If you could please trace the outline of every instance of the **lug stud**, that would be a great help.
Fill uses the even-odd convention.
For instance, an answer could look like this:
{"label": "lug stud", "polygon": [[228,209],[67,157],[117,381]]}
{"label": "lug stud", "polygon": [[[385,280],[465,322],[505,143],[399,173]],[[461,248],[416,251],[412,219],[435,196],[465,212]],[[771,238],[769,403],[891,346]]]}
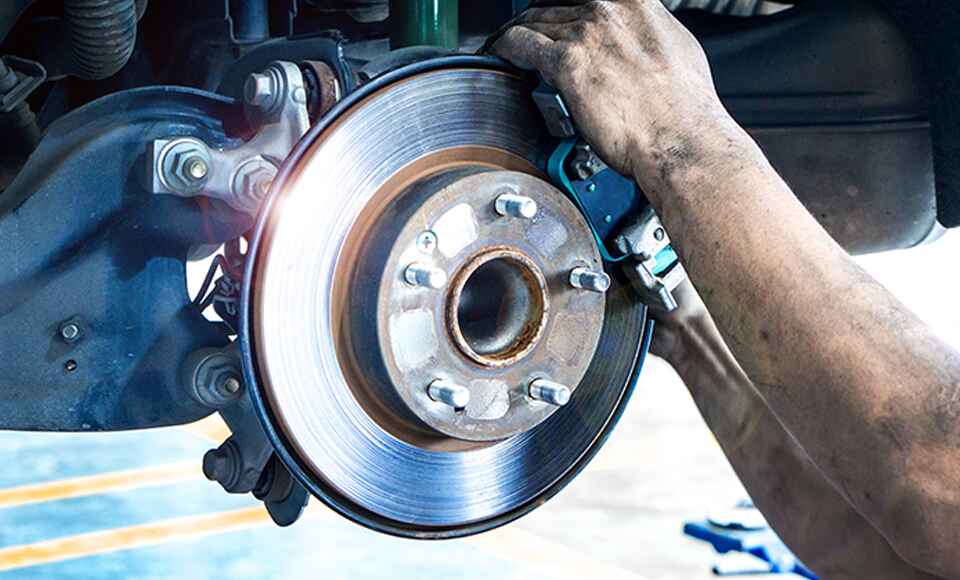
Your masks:
{"label": "lug stud", "polygon": [[442,289],[447,283],[447,276],[444,271],[436,267],[420,263],[415,263],[408,266],[404,272],[404,279],[410,285],[433,289]]}
{"label": "lug stud", "polygon": [[510,193],[505,193],[498,196],[495,202],[495,209],[501,216],[518,218],[523,219],[532,219],[537,215],[538,209],[536,201],[528,197]]}
{"label": "lug stud", "polygon": [[601,271],[594,271],[584,267],[577,267],[571,271],[569,280],[571,285],[575,288],[600,293],[604,293],[610,288],[611,282],[609,275]]}
{"label": "lug stud", "polygon": [[543,379],[535,379],[529,384],[528,393],[532,399],[550,404],[556,406],[563,406],[567,404],[571,397],[571,391],[567,386]]}
{"label": "lug stud", "polygon": [[428,387],[428,396],[434,401],[442,403],[455,409],[460,409],[464,408],[469,404],[470,398],[470,391],[465,387],[453,383],[444,379],[436,379]]}

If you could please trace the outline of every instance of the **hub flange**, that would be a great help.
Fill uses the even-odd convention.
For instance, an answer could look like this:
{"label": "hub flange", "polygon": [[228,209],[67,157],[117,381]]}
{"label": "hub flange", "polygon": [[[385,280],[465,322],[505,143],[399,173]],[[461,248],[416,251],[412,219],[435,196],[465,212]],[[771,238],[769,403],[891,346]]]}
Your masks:
{"label": "hub flange", "polygon": [[[347,299],[341,310],[350,331],[344,338],[341,359],[350,372],[355,393],[372,415],[379,417],[383,410],[394,416],[380,422],[400,439],[433,447],[464,447],[449,441],[419,442],[425,436],[443,436],[462,441],[493,442],[524,432],[543,422],[559,408],[529,397],[529,384],[540,378],[569,386],[572,393],[582,379],[594,355],[603,325],[605,306],[604,294],[580,291],[569,283],[570,272],[580,268],[602,269],[601,258],[586,220],[563,194],[538,177],[523,172],[487,169],[477,164],[425,176],[411,186],[389,194],[391,200],[368,211],[348,237],[347,247],[360,246],[355,259],[343,263],[338,280],[346,286],[336,293]],[[429,395],[429,384],[442,379],[470,393],[464,408],[444,404]],[[536,214],[527,219],[499,213],[497,199],[520,195],[536,204]],[[410,283],[409,269],[434,272],[436,278],[448,281],[441,288]],[[437,242],[425,248],[421,242],[425,234]],[[367,311],[375,304],[375,318]]]}

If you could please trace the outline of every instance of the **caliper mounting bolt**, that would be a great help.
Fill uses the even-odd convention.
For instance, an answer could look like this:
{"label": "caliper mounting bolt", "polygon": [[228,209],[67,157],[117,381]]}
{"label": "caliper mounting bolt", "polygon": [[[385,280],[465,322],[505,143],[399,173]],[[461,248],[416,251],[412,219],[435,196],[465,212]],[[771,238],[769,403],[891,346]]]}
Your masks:
{"label": "caliper mounting bolt", "polygon": [[441,289],[446,285],[448,280],[447,275],[442,269],[429,265],[421,263],[413,263],[406,268],[404,272],[404,280],[410,285],[432,289]]}
{"label": "caliper mounting bolt", "polygon": [[594,271],[584,267],[577,267],[571,271],[569,280],[571,285],[575,288],[600,293],[604,293],[610,288],[611,282],[609,275],[601,271]]}
{"label": "caliper mounting bolt", "polygon": [[467,388],[444,379],[438,379],[429,384],[427,391],[428,395],[433,401],[442,403],[455,409],[463,409],[469,404],[470,398],[470,392]]}
{"label": "caliper mounting bolt", "polygon": [[571,395],[571,391],[567,386],[541,378],[533,380],[529,385],[528,390],[528,394],[532,399],[550,404],[556,406],[564,406],[570,401]]}
{"label": "caliper mounting bolt", "polygon": [[538,209],[536,201],[528,197],[512,193],[504,193],[497,197],[495,203],[495,211],[502,216],[524,219],[532,219],[537,215]]}

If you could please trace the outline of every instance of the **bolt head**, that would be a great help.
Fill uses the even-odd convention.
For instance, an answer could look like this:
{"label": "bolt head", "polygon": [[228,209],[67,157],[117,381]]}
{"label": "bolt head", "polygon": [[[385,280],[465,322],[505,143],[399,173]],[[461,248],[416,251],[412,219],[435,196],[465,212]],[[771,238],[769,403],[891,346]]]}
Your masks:
{"label": "bolt head", "polygon": [[239,380],[235,377],[230,376],[226,379],[223,384],[223,388],[227,393],[234,394],[238,393],[241,389],[242,386]]}
{"label": "bolt head", "polygon": [[658,241],[662,241],[665,237],[665,230],[662,228],[657,228],[654,232],[654,238]]}
{"label": "bolt head", "polygon": [[209,153],[205,145],[197,140],[184,138],[172,143],[168,147],[165,152],[161,164],[162,178],[164,183],[171,191],[181,194],[189,194],[201,190],[209,177],[210,167],[210,160]]}
{"label": "bolt head", "polygon": [[74,342],[80,338],[81,330],[78,324],[71,322],[62,325],[60,329],[60,334],[63,339],[68,342]]}
{"label": "bolt head", "polygon": [[276,99],[276,85],[275,80],[270,74],[258,73],[252,73],[246,80],[244,86],[244,96],[246,103],[264,110],[269,108]]}
{"label": "bolt head", "polygon": [[427,254],[431,254],[436,250],[438,243],[438,239],[435,233],[431,231],[425,231],[419,235],[416,241],[416,248],[422,253]]}
{"label": "bolt head", "polygon": [[237,170],[232,185],[233,197],[227,200],[236,209],[250,213],[256,213],[267,194],[277,173],[277,167],[261,157],[256,157],[244,162]]}

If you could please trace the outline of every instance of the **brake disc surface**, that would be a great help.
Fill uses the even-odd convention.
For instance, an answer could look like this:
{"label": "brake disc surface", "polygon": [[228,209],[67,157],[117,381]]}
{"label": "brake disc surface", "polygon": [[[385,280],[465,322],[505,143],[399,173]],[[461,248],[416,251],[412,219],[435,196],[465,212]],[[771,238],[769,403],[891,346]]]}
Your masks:
{"label": "brake disc surface", "polygon": [[[538,170],[550,142],[524,81],[492,60],[459,56],[409,67],[382,77],[343,102],[313,130],[285,164],[251,243],[244,293],[241,338],[248,384],[264,425],[282,460],[313,494],[352,520],[387,533],[424,538],[452,537],[478,532],[510,521],[542,503],[570,480],[599,448],[629,398],[650,335],[643,308],[617,280],[605,295],[570,290],[564,274],[577,265],[602,269],[598,251],[582,218]],[[529,193],[540,202],[537,217],[526,221],[495,215],[492,201],[502,192]],[[526,383],[539,377],[569,382],[573,395],[567,406],[553,407],[527,398]],[[468,384],[471,403],[459,409],[438,404],[425,393],[432,377]],[[416,261],[443,270],[450,282],[442,289],[419,288],[404,281],[404,269]],[[507,312],[502,326],[488,332],[470,321],[471,304],[482,303],[486,287],[497,294],[492,314]],[[469,299],[472,277],[490,262],[487,273]],[[424,247],[423,233],[440,238]]]}

